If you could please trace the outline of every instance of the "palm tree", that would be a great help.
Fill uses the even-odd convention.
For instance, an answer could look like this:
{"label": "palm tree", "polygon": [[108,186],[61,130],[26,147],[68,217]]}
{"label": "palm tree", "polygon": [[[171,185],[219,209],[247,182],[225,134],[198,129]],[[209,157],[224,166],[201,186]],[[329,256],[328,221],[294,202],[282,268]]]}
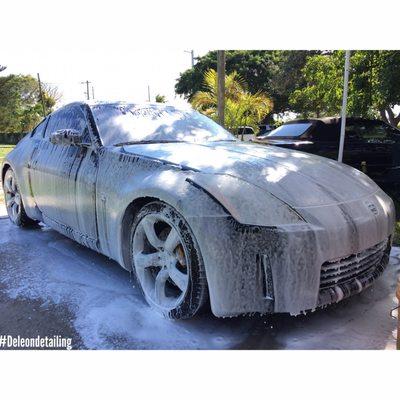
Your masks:
{"label": "palm tree", "polygon": [[[237,136],[240,126],[251,126],[257,134],[258,131],[258,124],[272,109],[272,101],[266,94],[259,92],[252,94],[247,91],[246,83],[238,73],[235,71],[230,74],[227,74],[225,80],[225,125]],[[204,91],[199,91],[191,98],[191,103],[194,108],[213,119],[217,121],[218,117],[217,112],[217,105],[218,101],[217,90],[218,90],[217,73],[215,70],[211,69],[204,74]]]}

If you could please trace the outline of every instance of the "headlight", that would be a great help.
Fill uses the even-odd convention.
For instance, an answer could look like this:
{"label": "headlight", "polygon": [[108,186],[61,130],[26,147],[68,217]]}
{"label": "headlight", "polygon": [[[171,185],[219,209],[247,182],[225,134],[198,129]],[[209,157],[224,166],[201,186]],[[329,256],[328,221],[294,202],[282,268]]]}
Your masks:
{"label": "headlight", "polygon": [[240,223],[249,225],[270,226],[301,223],[305,221],[298,212],[288,205],[267,191],[239,178],[233,176],[222,174],[215,174],[196,173],[190,179],[210,194],[227,209],[232,216]]}

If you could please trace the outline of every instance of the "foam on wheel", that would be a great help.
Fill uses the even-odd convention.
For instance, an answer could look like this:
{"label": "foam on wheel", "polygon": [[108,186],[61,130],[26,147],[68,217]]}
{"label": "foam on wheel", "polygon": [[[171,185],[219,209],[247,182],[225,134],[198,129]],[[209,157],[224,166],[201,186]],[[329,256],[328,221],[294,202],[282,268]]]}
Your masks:
{"label": "foam on wheel", "polygon": [[208,293],[204,266],[200,251],[193,233],[185,220],[175,209],[163,202],[153,202],[144,206],[135,217],[131,231],[131,251],[133,269],[140,287],[148,303],[155,309],[171,319],[178,319],[189,318],[196,314],[207,299]]}
{"label": "foam on wheel", "polygon": [[11,221],[18,226],[31,226],[36,224],[37,222],[28,217],[25,211],[21,194],[20,193],[19,188],[14,171],[10,167],[6,172],[4,177],[3,188],[5,201],[7,212]]}

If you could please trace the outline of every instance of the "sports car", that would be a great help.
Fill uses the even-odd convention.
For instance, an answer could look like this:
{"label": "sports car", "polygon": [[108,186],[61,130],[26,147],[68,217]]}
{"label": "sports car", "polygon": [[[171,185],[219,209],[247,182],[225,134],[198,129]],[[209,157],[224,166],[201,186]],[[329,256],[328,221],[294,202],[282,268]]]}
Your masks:
{"label": "sports car", "polygon": [[43,223],[78,242],[115,260],[124,268],[133,272],[147,302],[156,310],[171,319],[190,318],[208,303],[215,316],[222,317],[251,313],[289,313],[294,315],[337,302],[366,288],[382,273],[388,262],[394,226],[394,208],[392,200],[370,179],[360,171],[332,160],[292,150],[237,141],[230,133],[207,117],[193,110],[168,105],[76,102],[65,106],[50,114],[7,155],[1,171],[7,210],[11,221],[20,226]]}

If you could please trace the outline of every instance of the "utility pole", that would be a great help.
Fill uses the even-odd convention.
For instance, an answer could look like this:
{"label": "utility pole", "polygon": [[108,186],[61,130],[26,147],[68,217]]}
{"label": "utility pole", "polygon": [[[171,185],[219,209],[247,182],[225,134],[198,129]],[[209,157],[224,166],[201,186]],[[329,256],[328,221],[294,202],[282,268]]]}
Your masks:
{"label": "utility pole", "polygon": [[40,96],[42,105],[43,117],[46,117],[46,110],[43,95],[41,83],[40,76],[38,72],[37,75],[39,91]]}
{"label": "utility pole", "polygon": [[80,83],[82,84],[86,84],[86,92],[83,92],[86,94],[87,98],[87,100],[90,100],[90,98],[89,85],[91,82],[87,80],[83,82]]}
{"label": "utility pole", "polygon": [[190,53],[191,55],[191,65],[193,68],[195,63],[194,50],[189,50],[191,51],[185,50],[186,53]]}
{"label": "utility pole", "polygon": [[94,99],[94,87],[92,84],[92,99]]}
{"label": "utility pole", "polygon": [[220,125],[224,127],[225,119],[224,111],[225,109],[225,50],[217,50],[217,82],[218,88],[217,92],[218,98],[218,121]]}
{"label": "utility pole", "polygon": [[347,108],[348,86],[349,73],[350,63],[350,50],[346,50],[345,55],[344,78],[343,96],[342,103],[341,118],[340,139],[338,157],[338,161],[341,162],[343,161],[343,155],[345,135],[346,117]]}
{"label": "utility pole", "polygon": [[148,87],[148,102],[152,101],[151,100],[150,91],[150,86],[148,85],[147,89]]}

